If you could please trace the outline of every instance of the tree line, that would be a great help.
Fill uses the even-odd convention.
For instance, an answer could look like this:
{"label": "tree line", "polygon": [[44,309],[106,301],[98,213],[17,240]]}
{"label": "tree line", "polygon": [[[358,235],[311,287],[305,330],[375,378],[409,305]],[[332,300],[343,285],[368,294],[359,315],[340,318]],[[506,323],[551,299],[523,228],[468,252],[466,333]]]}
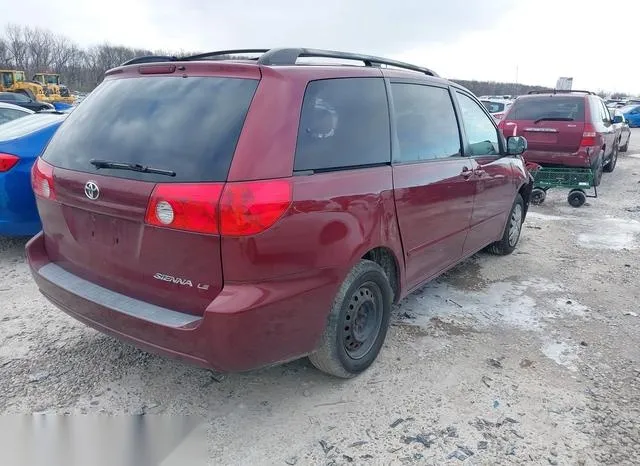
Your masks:
{"label": "tree line", "polygon": [[[0,34],[0,69],[15,69],[25,71],[29,79],[37,72],[51,72],[60,74],[62,82],[75,92],[89,92],[102,81],[105,71],[136,57],[148,55],[173,55],[166,51],[135,48],[105,44],[82,48],[66,37],[45,29],[14,24],[8,24]],[[479,96],[486,95],[519,95],[534,91],[543,91],[551,88],[512,83],[465,80],[454,80]],[[190,55],[191,53],[179,52],[178,56]],[[623,93],[616,97],[625,97]]]}
{"label": "tree line", "polygon": [[52,72],[61,74],[61,81],[75,91],[90,91],[101,82],[105,71],[135,57],[154,54],[168,54],[159,50],[154,51],[107,44],[98,45],[87,48],[82,48],[66,37],[41,28],[9,24],[0,33],[0,69],[13,69],[25,71],[29,80],[36,72]]}

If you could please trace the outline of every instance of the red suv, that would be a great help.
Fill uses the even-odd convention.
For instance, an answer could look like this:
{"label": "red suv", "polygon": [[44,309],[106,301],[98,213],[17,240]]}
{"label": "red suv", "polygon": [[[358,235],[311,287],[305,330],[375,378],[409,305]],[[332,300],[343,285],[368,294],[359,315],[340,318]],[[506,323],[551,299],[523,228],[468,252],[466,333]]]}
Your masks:
{"label": "red suv", "polygon": [[[31,177],[44,230],[27,244],[27,256],[39,289],[54,304],[83,323],[140,347],[221,371],[241,371],[307,356],[317,368],[340,377],[351,377],[366,369],[375,360],[385,337],[393,304],[429,280],[485,247],[498,254],[509,254],[516,246],[528,206],[532,183],[519,154],[527,147],[524,138],[503,139],[488,111],[468,90],[438,77],[428,69],[375,57],[306,49],[215,52],[190,58],[152,57],[138,58],[107,72],[104,82],[66,119],[35,166]],[[295,64],[298,57],[324,57],[324,66]],[[328,59],[359,60],[366,66],[326,65]],[[261,54],[255,59],[224,59],[228,54]]]}
{"label": "red suv", "polygon": [[505,136],[521,135],[527,138],[528,149],[524,155],[526,161],[552,167],[579,167],[590,168],[594,171],[596,184],[600,183],[603,171],[612,172],[616,166],[621,133],[616,127],[607,107],[600,97],[589,91],[556,91],[549,93],[532,92],[529,95],[518,97],[499,125]]}

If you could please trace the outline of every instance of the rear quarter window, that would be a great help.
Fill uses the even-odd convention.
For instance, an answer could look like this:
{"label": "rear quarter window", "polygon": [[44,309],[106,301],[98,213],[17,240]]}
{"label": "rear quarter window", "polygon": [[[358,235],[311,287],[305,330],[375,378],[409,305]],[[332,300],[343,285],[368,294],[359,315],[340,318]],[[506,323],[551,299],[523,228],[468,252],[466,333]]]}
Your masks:
{"label": "rear quarter window", "polygon": [[508,119],[513,120],[536,120],[540,118],[570,118],[575,121],[584,121],[584,112],[585,102],[584,98],[580,97],[548,96],[544,97],[528,98],[517,100],[513,105],[509,114]]}
{"label": "rear quarter window", "polygon": [[251,101],[258,85],[258,80],[220,77],[205,77],[157,76],[108,80],[95,89],[83,103],[69,115],[68,119],[52,139],[43,156],[46,161],[57,167],[81,171],[96,172],[90,161],[94,159],[138,164],[176,172],[176,177],[111,169],[99,169],[98,174],[146,181],[183,182],[225,181]]}
{"label": "rear quarter window", "polygon": [[390,163],[391,151],[388,103],[383,78],[342,78],[312,81],[308,84],[303,102],[297,142],[294,170],[298,171],[317,170],[329,170],[352,167],[370,166],[375,164]]}

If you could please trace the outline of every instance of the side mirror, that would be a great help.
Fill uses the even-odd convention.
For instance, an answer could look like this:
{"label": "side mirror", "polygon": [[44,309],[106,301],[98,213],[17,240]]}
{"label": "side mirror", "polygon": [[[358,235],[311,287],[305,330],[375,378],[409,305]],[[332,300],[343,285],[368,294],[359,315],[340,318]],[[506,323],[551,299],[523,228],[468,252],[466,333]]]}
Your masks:
{"label": "side mirror", "polygon": [[527,141],[524,137],[518,136],[507,137],[507,155],[520,155],[526,151],[528,146]]}
{"label": "side mirror", "polygon": [[618,124],[623,123],[623,117],[620,115],[615,115],[612,120],[614,124]]}

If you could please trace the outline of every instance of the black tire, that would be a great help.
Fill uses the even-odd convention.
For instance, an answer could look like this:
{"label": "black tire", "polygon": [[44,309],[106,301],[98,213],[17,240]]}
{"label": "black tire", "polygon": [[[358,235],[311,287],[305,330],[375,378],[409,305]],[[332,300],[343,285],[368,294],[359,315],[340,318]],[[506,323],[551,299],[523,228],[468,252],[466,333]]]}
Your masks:
{"label": "black tire", "polygon": [[594,175],[593,183],[595,187],[600,186],[603,174],[603,159],[604,155],[602,154],[597,160],[595,165],[592,168]]}
{"label": "black tire", "polygon": [[328,374],[342,378],[351,378],[366,370],[375,360],[385,340],[391,314],[393,293],[389,280],[382,267],[373,261],[361,260],[349,273],[335,297],[319,347],[307,357],[316,368]]}
{"label": "black tire", "polygon": [[608,163],[603,167],[603,171],[609,173],[613,172],[616,166],[618,157],[618,153],[619,149],[617,144],[615,144],[611,157]]}
{"label": "black tire", "polygon": [[500,255],[507,255],[512,253],[515,249],[518,243],[521,233],[524,216],[524,201],[520,194],[517,194],[506,224],[502,239],[492,244],[488,247],[488,251],[493,254]]}
{"label": "black tire", "polygon": [[540,188],[534,188],[531,193],[531,204],[535,205],[539,205],[543,204],[546,198],[546,192],[544,189]]}
{"label": "black tire", "polygon": [[569,194],[567,200],[570,205],[575,208],[578,208],[585,204],[586,200],[586,194],[581,190],[572,190]]}
{"label": "black tire", "polygon": [[624,153],[628,151],[628,148],[630,140],[630,135],[625,144],[625,145],[619,148],[619,151]]}

